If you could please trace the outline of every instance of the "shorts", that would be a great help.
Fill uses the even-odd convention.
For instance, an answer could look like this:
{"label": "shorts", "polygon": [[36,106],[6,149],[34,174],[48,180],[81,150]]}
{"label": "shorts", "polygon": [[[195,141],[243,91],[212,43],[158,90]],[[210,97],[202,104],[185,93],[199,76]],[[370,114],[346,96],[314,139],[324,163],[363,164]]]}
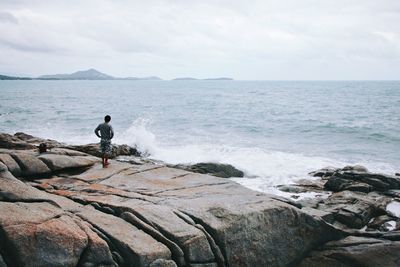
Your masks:
{"label": "shorts", "polygon": [[112,149],[111,140],[103,139],[101,139],[100,144],[102,154],[105,154],[109,156],[112,154]]}

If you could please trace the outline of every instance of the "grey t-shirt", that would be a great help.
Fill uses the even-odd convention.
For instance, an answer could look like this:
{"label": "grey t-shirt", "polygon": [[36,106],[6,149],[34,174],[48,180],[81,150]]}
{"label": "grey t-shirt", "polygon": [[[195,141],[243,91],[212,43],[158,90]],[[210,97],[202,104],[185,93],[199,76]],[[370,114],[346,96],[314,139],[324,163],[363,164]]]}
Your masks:
{"label": "grey t-shirt", "polygon": [[[113,138],[114,134],[113,129],[111,125],[107,123],[100,123],[95,130],[95,134],[100,138],[106,140],[110,140]],[[100,135],[99,133],[100,131]]]}

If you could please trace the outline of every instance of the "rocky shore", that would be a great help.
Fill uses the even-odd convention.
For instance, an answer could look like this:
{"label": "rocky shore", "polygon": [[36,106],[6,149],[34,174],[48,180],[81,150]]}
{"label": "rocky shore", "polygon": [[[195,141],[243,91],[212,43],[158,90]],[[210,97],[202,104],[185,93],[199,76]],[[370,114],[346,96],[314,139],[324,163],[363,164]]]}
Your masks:
{"label": "rocky shore", "polygon": [[[69,146],[53,140],[45,140],[21,133],[13,135],[0,134],[0,266],[149,266],[153,267],[172,266],[212,267],[221,266],[400,266],[400,225],[398,209],[400,194],[400,177],[374,174],[361,167],[350,167],[342,169],[324,169],[312,174],[318,178],[301,181],[295,185],[286,185],[279,188],[295,196],[302,192],[315,192],[315,198],[293,200],[253,191],[223,177],[242,174],[227,166],[217,167],[205,164],[194,166],[170,166],[145,160],[136,149],[126,146],[115,146],[113,153],[116,159],[112,160],[108,168],[102,168],[97,145]],[[45,142],[50,149],[44,153],[38,153],[37,146]]]}

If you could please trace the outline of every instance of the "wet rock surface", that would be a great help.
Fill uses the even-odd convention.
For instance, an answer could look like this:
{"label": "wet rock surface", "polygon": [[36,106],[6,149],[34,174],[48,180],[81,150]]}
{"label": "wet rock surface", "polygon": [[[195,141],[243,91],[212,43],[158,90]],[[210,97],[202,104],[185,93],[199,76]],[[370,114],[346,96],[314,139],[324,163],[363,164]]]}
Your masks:
{"label": "wet rock surface", "polygon": [[214,176],[223,178],[238,177],[242,177],[244,176],[244,172],[240,170],[229,164],[212,163],[208,162],[209,163],[199,163],[191,165],[174,165],[170,167],[186,170],[192,172],[204,174],[209,174]]}
{"label": "wet rock surface", "polygon": [[301,199],[298,203],[302,205],[302,210],[310,215],[320,217],[325,221],[346,232],[349,236],[343,239],[329,242],[310,253],[300,262],[298,266],[400,266],[400,255],[398,251],[400,244],[400,205],[396,204],[400,202],[400,177],[395,176],[372,173],[362,166],[347,166],[343,168],[328,167],[309,174],[319,179],[307,182],[303,180],[294,185],[282,185],[277,188],[283,191],[296,193],[313,192],[326,194],[319,197]]}

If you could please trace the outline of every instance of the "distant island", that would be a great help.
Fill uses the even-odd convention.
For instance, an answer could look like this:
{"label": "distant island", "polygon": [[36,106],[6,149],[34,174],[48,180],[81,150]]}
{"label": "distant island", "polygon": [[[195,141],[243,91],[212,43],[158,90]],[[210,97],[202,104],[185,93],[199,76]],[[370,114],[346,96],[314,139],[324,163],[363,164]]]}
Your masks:
{"label": "distant island", "polygon": [[[155,76],[141,77],[124,77],[126,78],[115,77],[101,72],[97,70],[92,68],[87,70],[79,71],[69,74],[63,74],[43,75],[36,78],[28,77],[17,77],[2,75],[0,75],[0,80],[144,80],[155,81],[164,80],[159,77]],[[234,80],[231,78],[227,78],[223,77],[219,78],[212,78],[200,79],[188,77],[184,77],[182,78],[177,78],[172,80]]]}
{"label": "distant island", "polygon": [[155,76],[145,77],[128,77],[124,78],[114,77],[110,75],[100,72],[94,69],[88,69],[90,70],[79,71],[69,74],[64,74],[46,75],[40,76],[36,79],[45,80],[163,80],[160,78]]}
{"label": "distant island", "polygon": [[0,80],[32,80],[32,78],[24,77],[14,77],[10,76],[0,75]]}
{"label": "distant island", "polygon": [[83,71],[79,71],[69,74],[63,74],[45,75],[39,76],[38,79],[42,79],[61,80],[110,80],[115,79],[115,77],[105,74],[94,69],[90,69],[88,70]]}
{"label": "distant island", "polygon": [[190,77],[181,77],[183,78],[178,78],[172,79],[176,81],[185,80],[233,80],[233,78],[221,77],[215,78],[211,78],[201,79]]}

